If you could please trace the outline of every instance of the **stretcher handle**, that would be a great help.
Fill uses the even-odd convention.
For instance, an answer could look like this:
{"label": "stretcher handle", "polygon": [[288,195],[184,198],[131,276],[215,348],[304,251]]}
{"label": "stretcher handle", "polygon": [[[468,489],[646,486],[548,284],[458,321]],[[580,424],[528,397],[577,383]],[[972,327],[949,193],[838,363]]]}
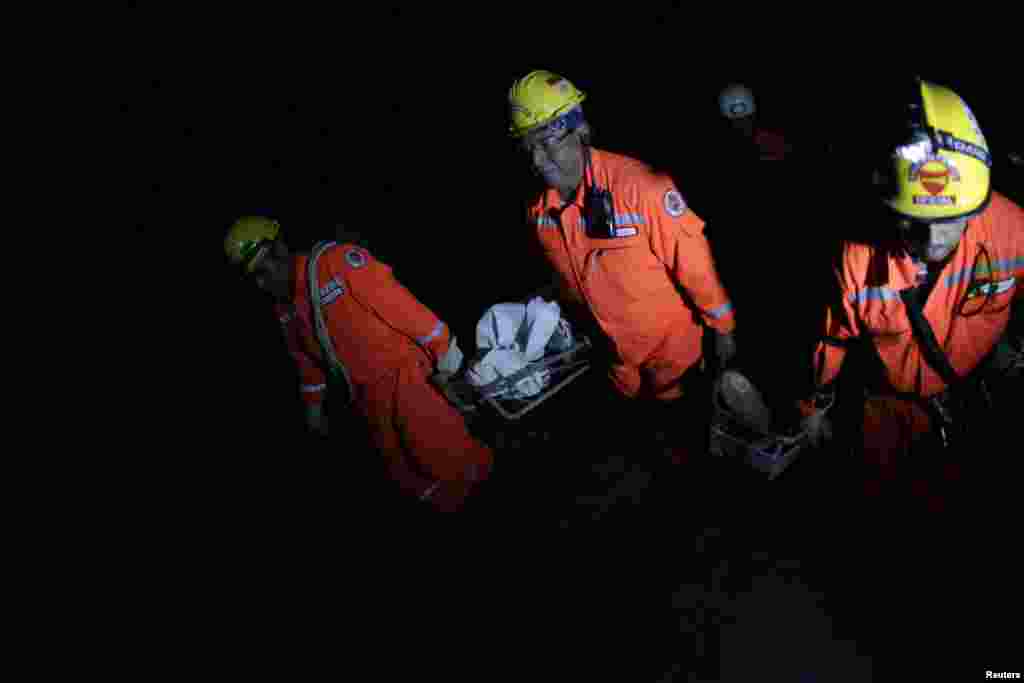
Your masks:
{"label": "stretcher handle", "polygon": [[[573,348],[561,353],[546,357],[541,360],[535,361],[518,371],[477,389],[483,398],[488,398],[494,397],[498,394],[513,389],[516,383],[541,369],[545,369],[563,360],[590,348],[591,344],[589,338],[584,338]],[[564,369],[572,368],[589,361],[584,360],[568,365]]]}

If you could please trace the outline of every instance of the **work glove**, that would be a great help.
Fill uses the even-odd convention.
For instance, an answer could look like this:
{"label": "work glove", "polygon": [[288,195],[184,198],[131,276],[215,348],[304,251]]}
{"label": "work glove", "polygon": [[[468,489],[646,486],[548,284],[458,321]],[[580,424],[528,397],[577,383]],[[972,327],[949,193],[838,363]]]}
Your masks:
{"label": "work glove", "polygon": [[729,334],[715,333],[714,338],[714,350],[719,369],[724,369],[736,354],[736,344],[734,335],[730,333]]}
{"label": "work glove", "polygon": [[310,432],[326,438],[329,432],[327,416],[323,413],[323,408],[321,404],[313,404],[306,407],[306,423]]}
{"label": "work glove", "polygon": [[462,366],[464,356],[457,344],[457,339],[452,336],[447,352],[439,360],[437,366],[437,372],[446,374],[450,376],[456,374]]}
{"label": "work glove", "polygon": [[816,448],[823,445],[832,439],[832,427],[831,422],[827,416],[826,411],[822,410],[802,419],[801,424],[801,428],[808,436],[808,440],[811,445]]}
{"label": "work glove", "polygon": [[464,360],[464,355],[458,347],[456,338],[452,337],[448,350],[438,362],[437,370],[430,379],[454,406],[464,413],[474,409],[472,391],[465,382],[460,380],[459,372]]}
{"label": "work glove", "polygon": [[470,412],[476,409],[471,387],[464,381],[458,380],[454,373],[440,371],[431,376],[432,382],[456,408],[463,412]]}

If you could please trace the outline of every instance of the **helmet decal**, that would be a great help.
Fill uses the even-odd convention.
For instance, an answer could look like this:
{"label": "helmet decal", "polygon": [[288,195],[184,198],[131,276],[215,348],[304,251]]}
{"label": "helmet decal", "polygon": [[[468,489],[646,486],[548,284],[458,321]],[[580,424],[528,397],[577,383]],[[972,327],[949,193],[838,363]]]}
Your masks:
{"label": "helmet decal", "polygon": [[990,169],[991,158],[976,118],[961,97],[948,88],[919,80],[914,101],[909,102],[902,125],[909,127],[909,135],[892,148],[888,170],[880,168],[876,178],[882,201],[897,213],[915,220],[948,220],[976,214],[988,205],[991,191]]}
{"label": "helmet decal", "polygon": [[929,155],[926,159],[910,166],[908,180],[912,183],[918,183],[929,194],[925,195],[913,194],[913,203],[917,205],[956,205],[956,195],[941,195],[946,191],[950,184],[960,182],[960,174],[956,166],[951,160],[939,155]]}
{"label": "helmet decal", "polygon": [[926,138],[921,138],[913,142],[898,147],[895,152],[895,156],[905,160],[913,164],[918,164],[928,159],[934,151],[934,147],[930,139]]}

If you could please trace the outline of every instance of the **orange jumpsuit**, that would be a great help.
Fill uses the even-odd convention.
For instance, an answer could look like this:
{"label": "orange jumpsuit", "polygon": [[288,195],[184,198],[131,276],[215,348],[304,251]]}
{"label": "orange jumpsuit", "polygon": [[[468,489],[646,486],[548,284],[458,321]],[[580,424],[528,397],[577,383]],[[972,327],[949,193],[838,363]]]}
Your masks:
{"label": "orange jumpsuit", "polygon": [[[563,208],[558,191],[550,189],[528,208],[528,218],[546,259],[556,272],[563,302],[586,310],[610,342],[614,358],[610,370],[611,380],[622,394],[629,397],[648,396],[664,400],[681,397],[680,377],[700,361],[702,349],[702,323],[727,334],[735,328],[733,308],[718,277],[701,220],[688,207],[668,176],[659,175],[637,160],[591,148],[592,165],[574,200]],[[612,192],[615,235],[587,236],[583,189],[595,182]],[[684,296],[692,300],[693,308],[684,301]]]}
{"label": "orange jumpsuit", "polygon": [[[898,460],[908,455],[933,429],[920,400],[942,392],[948,387],[939,374],[925,361],[898,291],[916,285],[923,266],[909,256],[889,253],[871,245],[846,243],[839,278],[842,310],[828,312],[825,335],[839,340],[862,339],[873,345],[884,371],[875,386],[869,386],[863,426],[865,459],[879,468],[883,479],[894,479]],[[995,191],[988,209],[971,219],[955,252],[943,267],[922,311],[958,376],[965,377],[990,353],[1008,327],[1012,301],[1024,298],[1024,289],[1019,284],[1024,276],[1024,210]],[[819,385],[826,385],[834,380],[849,349],[822,342],[816,347],[814,363]],[[812,410],[806,401],[800,406],[805,415]]]}
{"label": "orange jumpsuit", "polygon": [[[429,381],[437,362],[449,349],[450,335],[448,327],[420,302],[393,276],[391,269],[362,248],[344,243],[327,249],[317,263],[322,310],[338,359],[346,366],[352,383],[354,405],[368,421],[373,443],[384,456],[389,474],[404,492],[425,499],[444,512],[458,509],[474,484],[487,478],[492,464],[492,452],[468,433],[462,416]],[[307,403],[322,402],[326,385],[323,362],[308,297],[307,255],[296,255],[293,299],[290,305],[275,306],[301,379],[302,398]]]}

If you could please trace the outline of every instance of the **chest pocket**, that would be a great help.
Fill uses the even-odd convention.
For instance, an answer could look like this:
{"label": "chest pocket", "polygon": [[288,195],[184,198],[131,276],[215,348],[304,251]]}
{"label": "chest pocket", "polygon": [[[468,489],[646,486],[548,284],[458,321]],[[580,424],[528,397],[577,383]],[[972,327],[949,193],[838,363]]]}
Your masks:
{"label": "chest pocket", "polygon": [[1010,307],[1017,284],[1014,276],[1000,278],[998,277],[980,282],[976,282],[967,287],[957,306],[956,313],[962,317],[972,317],[979,314],[988,315],[999,315],[1003,313]]}
{"label": "chest pocket", "polygon": [[1014,270],[1021,265],[1022,259],[1004,258],[996,248],[991,253],[985,243],[979,243],[970,267],[953,274],[946,281],[947,287],[960,289],[955,306],[954,315],[968,318],[980,315],[1002,315],[1009,307],[1018,285]]}
{"label": "chest pocket", "polygon": [[674,291],[663,265],[652,252],[648,243],[640,234],[632,237],[602,240],[590,240],[591,247],[586,258],[584,279],[588,287],[602,294],[607,294],[632,303],[660,293]]}

